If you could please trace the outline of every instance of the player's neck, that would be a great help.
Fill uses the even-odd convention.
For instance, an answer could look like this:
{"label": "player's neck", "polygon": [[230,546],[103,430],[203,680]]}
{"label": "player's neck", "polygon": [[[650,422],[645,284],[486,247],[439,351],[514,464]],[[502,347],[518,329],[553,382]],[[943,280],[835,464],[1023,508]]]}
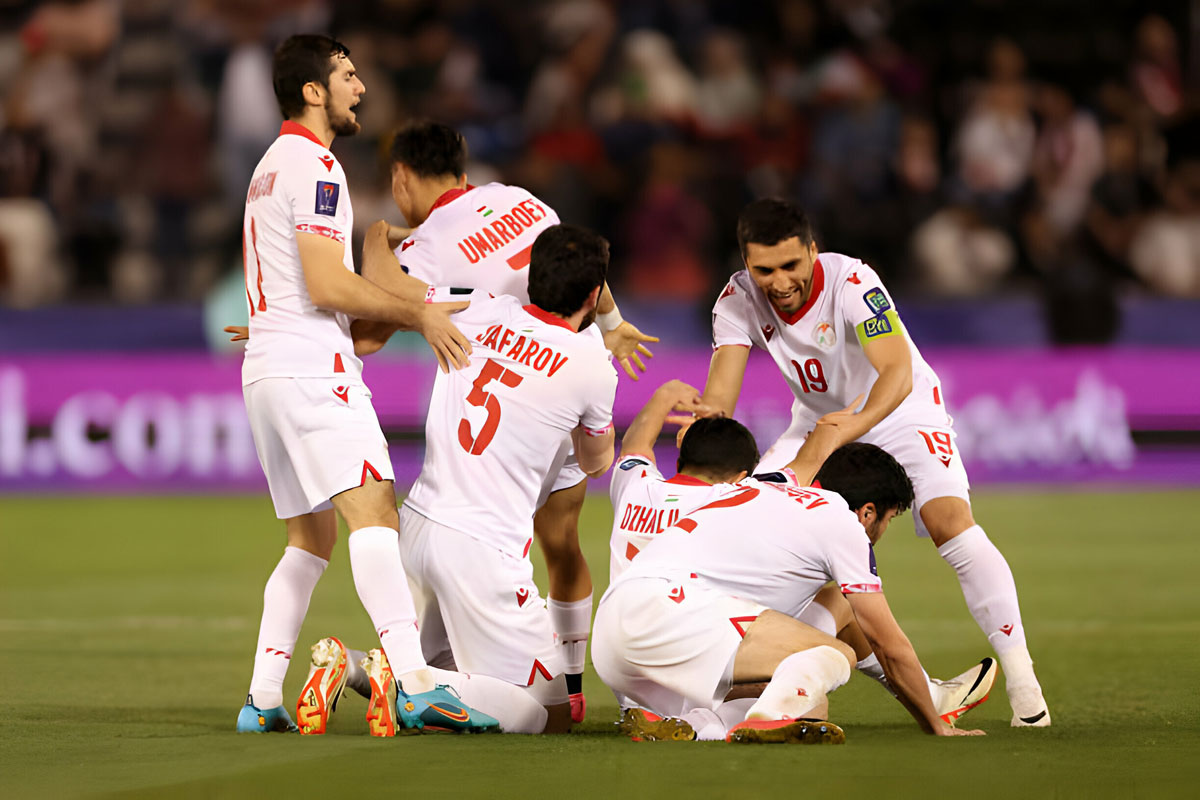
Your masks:
{"label": "player's neck", "polygon": [[308,129],[328,149],[331,145],[335,135],[323,110],[315,107],[308,107],[302,114],[289,120]]}
{"label": "player's neck", "polygon": [[410,221],[413,226],[420,224],[427,218],[440,198],[448,192],[458,189],[465,189],[466,184],[465,177],[438,177],[420,180],[417,189],[417,200],[416,207],[422,210],[421,219]]}

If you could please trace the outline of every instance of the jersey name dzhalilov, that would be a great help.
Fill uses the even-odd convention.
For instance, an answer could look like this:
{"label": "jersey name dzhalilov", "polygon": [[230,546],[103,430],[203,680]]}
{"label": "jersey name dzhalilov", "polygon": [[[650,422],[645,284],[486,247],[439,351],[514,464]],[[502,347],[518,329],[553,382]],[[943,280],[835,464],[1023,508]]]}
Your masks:
{"label": "jersey name dzhalilov", "polygon": [[756,346],[769,352],[796,397],[792,416],[813,422],[828,413],[842,409],[861,393],[865,397],[878,375],[863,350],[870,341],[897,336],[905,338],[912,356],[913,391],[880,425],[902,424],[911,421],[929,422],[931,406],[938,406],[945,414],[937,378],[903,327],[894,303],[875,271],[859,260],[832,253],[821,253],[814,267],[813,286],[809,301],[793,315],[782,316],[744,268],[732,276],[713,308],[713,348],[730,345]]}

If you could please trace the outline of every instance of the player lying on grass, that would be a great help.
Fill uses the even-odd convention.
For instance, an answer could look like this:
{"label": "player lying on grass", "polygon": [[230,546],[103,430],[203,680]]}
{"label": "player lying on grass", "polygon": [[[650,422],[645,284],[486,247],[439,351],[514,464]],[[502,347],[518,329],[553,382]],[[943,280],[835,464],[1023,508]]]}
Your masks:
{"label": "player lying on grass", "polygon": [[[883,451],[871,445],[849,444],[830,456],[818,477],[823,488],[803,488],[748,479],[731,486],[654,538],[609,588],[600,602],[593,630],[593,664],[604,683],[651,714],[636,712],[626,729],[638,738],[725,738],[730,741],[844,742],[840,728],[823,720],[827,713],[827,694],[845,683],[858,659],[851,646],[796,619],[828,580],[834,581],[846,598],[893,691],[925,732],[944,736],[982,733],[955,729],[941,719],[933,705],[925,675],[909,641],[893,618],[878,578],[872,549],[892,519],[912,503],[912,486],[900,465]],[[744,700],[725,702],[734,684],[762,682],[768,685],[743,714]]]}
{"label": "player lying on grass", "polygon": [[[529,254],[537,235],[560,220],[553,209],[523,188],[494,183],[476,187],[466,183],[467,145],[462,135],[448,126],[432,122],[414,122],[399,129],[390,145],[392,198],[411,228],[398,228],[380,220],[369,229],[363,248],[363,276],[391,292],[419,300],[424,299],[430,286],[468,287],[492,295],[509,295],[528,303]],[[552,471],[541,491],[533,531],[545,558],[549,580],[549,606],[553,627],[564,659],[573,721],[582,721],[586,707],[581,688],[592,609],[592,579],[578,543],[578,520],[588,485],[568,444],[558,459],[562,467]],[[633,366],[645,371],[641,356],[652,356],[644,343],[657,341],[623,320],[606,283],[598,302],[595,328],[587,329],[586,336],[603,336],[606,347],[617,357],[630,377],[638,379]],[[353,326],[358,356],[380,349],[397,327],[363,322]]]}
{"label": "player lying on grass", "polygon": [[[859,260],[833,253],[819,253],[806,215],[786,201],[766,199],[748,205],[739,217],[737,234],[746,269],[734,274],[713,308],[713,357],[703,396],[705,403],[731,416],[739,397],[750,347],[759,347],[769,352],[795,396],[792,424],[763,458],[759,470],[772,470],[796,456],[799,479],[807,483],[829,453],[855,439],[882,447],[902,464],[914,484],[914,524],[918,533],[930,536],[940,555],[956,572],[968,609],[996,652],[1005,674],[1014,727],[1049,726],[1051,719],[1028,651],[1014,578],[1007,561],[974,519],[969,500],[969,482],[955,446],[955,434],[938,378],[923,358],[898,317],[895,304],[874,270]],[[826,417],[837,417],[839,425],[817,426]],[[866,403],[850,401],[861,394]]]}
{"label": "player lying on grass", "polygon": [[[720,418],[702,418],[694,422],[683,437],[674,477],[665,478],[656,465],[653,447],[667,421],[692,423],[692,415],[703,416],[712,411],[701,404],[698,390],[682,382],[672,380],[659,388],[626,430],[609,488],[615,517],[610,542],[610,582],[614,582],[654,538],[694,510],[748,476],[759,458],[752,434],[736,421]],[[834,585],[823,587],[798,619],[850,644],[855,650],[857,669],[891,689],[878,661],[857,624],[848,602]],[[988,658],[950,680],[929,679],[929,691],[939,716],[949,724],[986,699],[996,675],[993,659]],[[755,477],[776,482],[787,480],[789,467],[782,472]],[[730,694],[742,696],[761,687],[740,684]]]}

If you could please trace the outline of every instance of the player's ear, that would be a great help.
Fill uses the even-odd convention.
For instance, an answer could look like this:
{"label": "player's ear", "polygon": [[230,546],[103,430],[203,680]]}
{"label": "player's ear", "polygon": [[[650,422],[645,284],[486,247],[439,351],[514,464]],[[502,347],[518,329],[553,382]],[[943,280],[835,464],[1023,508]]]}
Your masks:
{"label": "player's ear", "polygon": [[876,521],[877,517],[877,512],[873,502],[868,502],[856,510],[856,514],[860,522],[864,528],[868,528],[870,524]]}
{"label": "player's ear", "polygon": [[307,105],[311,105],[324,106],[324,94],[325,88],[319,83],[315,81],[311,81],[302,86],[302,95]]}

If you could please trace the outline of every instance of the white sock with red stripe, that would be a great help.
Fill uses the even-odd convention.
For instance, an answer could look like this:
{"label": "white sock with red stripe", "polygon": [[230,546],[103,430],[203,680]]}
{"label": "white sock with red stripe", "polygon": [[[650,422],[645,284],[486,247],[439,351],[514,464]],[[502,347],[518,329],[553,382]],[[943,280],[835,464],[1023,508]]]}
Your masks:
{"label": "white sock with red stripe", "polygon": [[590,633],[593,599],[590,595],[582,600],[564,602],[549,597],[548,604],[552,628],[557,638],[565,664],[565,673],[578,675],[584,671],[588,638]]}
{"label": "white sock with red stripe", "polygon": [[314,589],[329,562],[300,548],[288,546],[265,586],[263,609],[251,683],[249,691],[256,706],[261,709],[272,708],[282,705],[283,682]]}
{"label": "white sock with red stripe", "polygon": [[429,670],[437,684],[444,684],[453,688],[463,702],[472,708],[496,718],[503,732],[531,734],[544,732],[549,713],[526,689],[489,676],[449,671],[430,667]]}
{"label": "white sock with red stripe", "polygon": [[823,702],[827,694],[844,684],[850,677],[850,664],[843,654],[833,647],[824,645],[792,654],[781,661],[761,695],[746,714],[746,719],[795,719],[803,717]]}
{"label": "white sock with red stripe", "polygon": [[348,543],[352,573],[357,593],[377,632],[393,673],[408,693],[418,693],[432,689],[434,685],[422,654],[415,609],[400,556],[397,531],[387,527],[367,527],[351,532]]}
{"label": "white sock with red stripe", "polygon": [[1017,592],[1011,570],[1005,559],[980,526],[974,525],[938,548],[939,555],[956,571],[968,609],[996,652],[1009,685],[1037,685],[1021,619]]}

